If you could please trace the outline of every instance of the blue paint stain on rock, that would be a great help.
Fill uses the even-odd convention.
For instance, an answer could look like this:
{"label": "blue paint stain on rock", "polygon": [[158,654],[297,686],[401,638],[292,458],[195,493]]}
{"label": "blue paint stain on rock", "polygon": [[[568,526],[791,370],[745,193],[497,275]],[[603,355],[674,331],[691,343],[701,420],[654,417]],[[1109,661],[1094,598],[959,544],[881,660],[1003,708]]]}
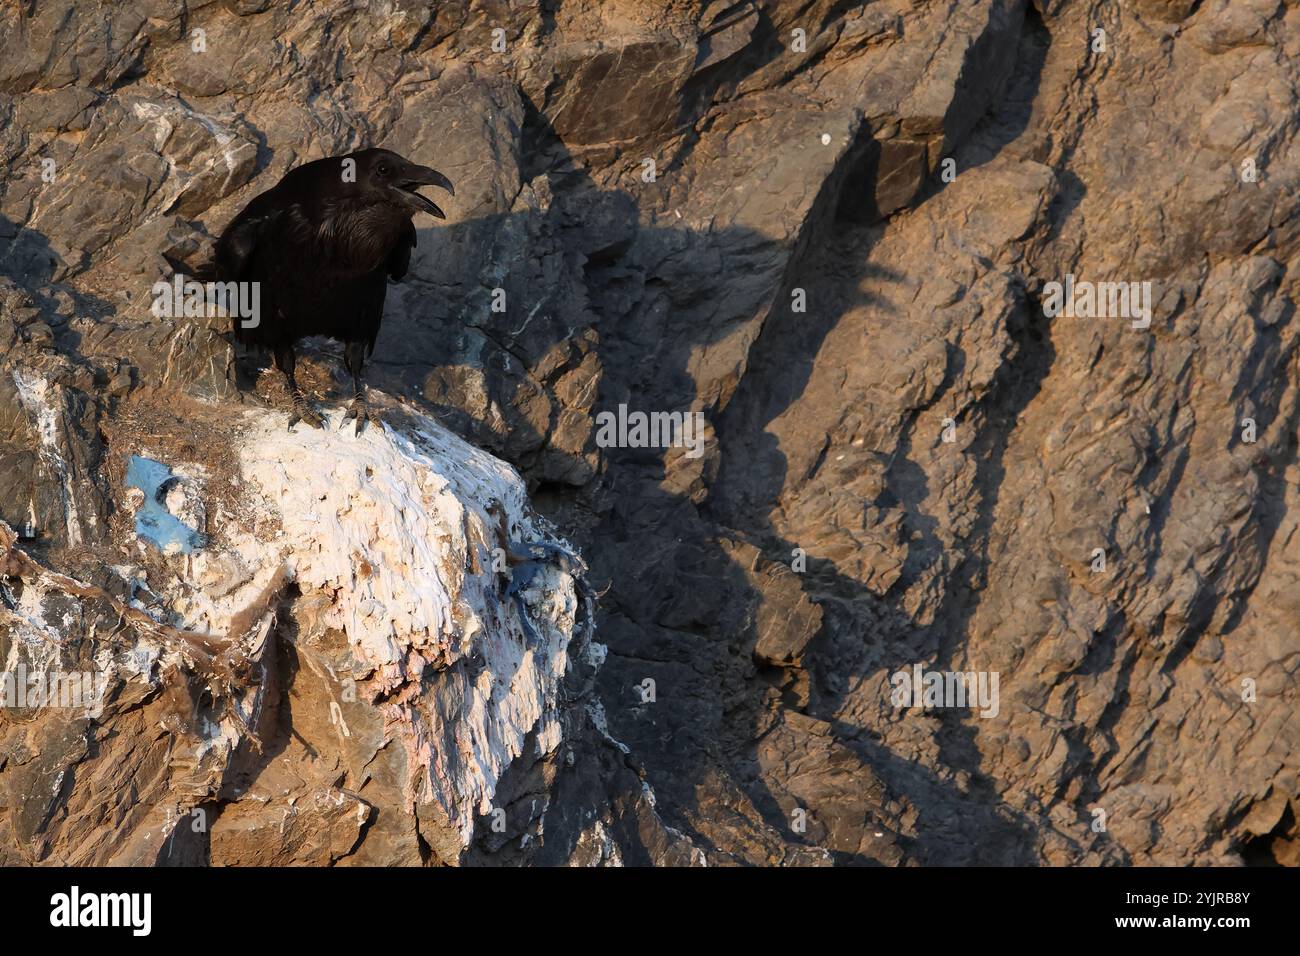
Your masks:
{"label": "blue paint stain on rock", "polygon": [[139,536],[151,542],[165,553],[191,553],[205,544],[203,535],[183,523],[166,509],[165,500],[168,491],[178,479],[172,472],[171,468],[160,462],[140,456],[132,455],[127,463],[126,486],[137,488],[145,494],[145,500],[136,514],[135,531]]}

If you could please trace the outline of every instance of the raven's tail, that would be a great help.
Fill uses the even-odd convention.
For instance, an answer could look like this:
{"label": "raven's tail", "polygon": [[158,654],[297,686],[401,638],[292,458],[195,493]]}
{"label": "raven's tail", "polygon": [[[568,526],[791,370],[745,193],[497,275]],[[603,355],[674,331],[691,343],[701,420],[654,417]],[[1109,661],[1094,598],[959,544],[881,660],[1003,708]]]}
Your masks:
{"label": "raven's tail", "polygon": [[211,282],[217,280],[216,267],[214,262],[210,260],[199,263],[189,263],[176,256],[163,252],[162,256],[176,274],[180,274],[200,282]]}

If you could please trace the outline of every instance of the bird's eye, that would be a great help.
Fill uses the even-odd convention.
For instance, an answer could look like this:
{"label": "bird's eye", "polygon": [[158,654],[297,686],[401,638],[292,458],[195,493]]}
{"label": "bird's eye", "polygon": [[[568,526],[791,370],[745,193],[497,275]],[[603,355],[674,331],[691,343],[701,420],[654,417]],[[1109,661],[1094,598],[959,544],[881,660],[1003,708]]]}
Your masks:
{"label": "bird's eye", "polygon": [[377,172],[382,176],[388,175],[390,171],[390,167],[385,163],[380,163],[377,168]]}

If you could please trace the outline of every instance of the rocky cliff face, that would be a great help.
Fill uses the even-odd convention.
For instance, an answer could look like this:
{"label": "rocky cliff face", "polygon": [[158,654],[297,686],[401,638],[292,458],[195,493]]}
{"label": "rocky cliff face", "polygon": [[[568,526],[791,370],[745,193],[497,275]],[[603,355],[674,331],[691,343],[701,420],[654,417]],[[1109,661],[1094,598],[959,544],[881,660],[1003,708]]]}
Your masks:
{"label": "rocky cliff face", "polygon": [[[0,524],[6,571],[0,653],[26,686],[5,710],[6,862],[260,864],[358,862],[387,865],[459,858],[474,837],[475,817],[492,813],[498,780],[523,754],[562,759],[561,683],[586,666],[591,608],[581,565],[529,512],[522,480],[502,462],[468,445],[420,414],[391,408],[383,432],[286,432],[282,415],[194,403],[164,410],[140,400],[114,421],[138,430],[111,436],[104,485],[125,488],[102,541],[77,559],[87,580],[54,571],[40,560],[41,535],[26,549],[12,528]],[[93,676],[74,701],[61,688],[79,673]],[[62,517],[71,530],[80,516],[69,506]]]}
{"label": "rocky cliff face", "polygon": [[[0,545],[5,553],[0,652],[6,671],[93,674],[106,688],[93,708],[12,707],[0,712],[0,860],[11,862],[824,864],[1299,862],[1296,673],[1300,666],[1297,291],[1300,286],[1300,7],[1288,0],[821,2],[250,3],[7,4],[0,32]],[[219,318],[160,319],[149,312],[151,286],[178,262],[199,262],[233,213],[297,162],[380,144],[443,170],[458,186],[446,223],[421,230],[409,277],[391,290],[370,379],[386,399],[382,431],[285,432],[283,387],[232,353]],[[638,413],[702,413],[703,444],[652,448],[607,423]],[[340,357],[322,341],[299,377],[327,408],[345,395]],[[975,700],[898,696],[904,679],[970,673]]]}

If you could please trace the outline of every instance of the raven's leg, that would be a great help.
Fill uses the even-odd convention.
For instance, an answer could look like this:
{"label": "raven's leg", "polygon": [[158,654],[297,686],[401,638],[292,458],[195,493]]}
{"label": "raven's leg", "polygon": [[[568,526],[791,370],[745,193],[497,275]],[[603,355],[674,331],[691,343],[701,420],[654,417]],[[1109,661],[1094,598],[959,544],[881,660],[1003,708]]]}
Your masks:
{"label": "raven's leg", "polygon": [[295,370],[296,359],[292,343],[276,345],[273,353],[276,367],[285,375],[289,392],[293,405],[293,410],[288,425],[291,427],[300,420],[315,428],[323,428],[323,423],[319,415],[310,407],[296,383]]}
{"label": "raven's leg", "polygon": [[352,419],[356,419],[355,434],[361,433],[367,421],[379,421],[378,417],[371,411],[365,397],[365,390],[361,380],[361,372],[365,351],[365,342],[346,342],[344,352],[344,363],[352,378],[354,390],[354,400],[343,418],[344,422]]}
{"label": "raven's leg", "polygon": [[352,377],[352,404],[343,416],[344,423],[351,419],[356,419],[356,434],[360,434],[368,421],[379,421],[378,416],[373,412],[365,399],[365,386],[361,384],[361,364],[365,359],[365,342],[346,342],[343,346],[343,363]]}

